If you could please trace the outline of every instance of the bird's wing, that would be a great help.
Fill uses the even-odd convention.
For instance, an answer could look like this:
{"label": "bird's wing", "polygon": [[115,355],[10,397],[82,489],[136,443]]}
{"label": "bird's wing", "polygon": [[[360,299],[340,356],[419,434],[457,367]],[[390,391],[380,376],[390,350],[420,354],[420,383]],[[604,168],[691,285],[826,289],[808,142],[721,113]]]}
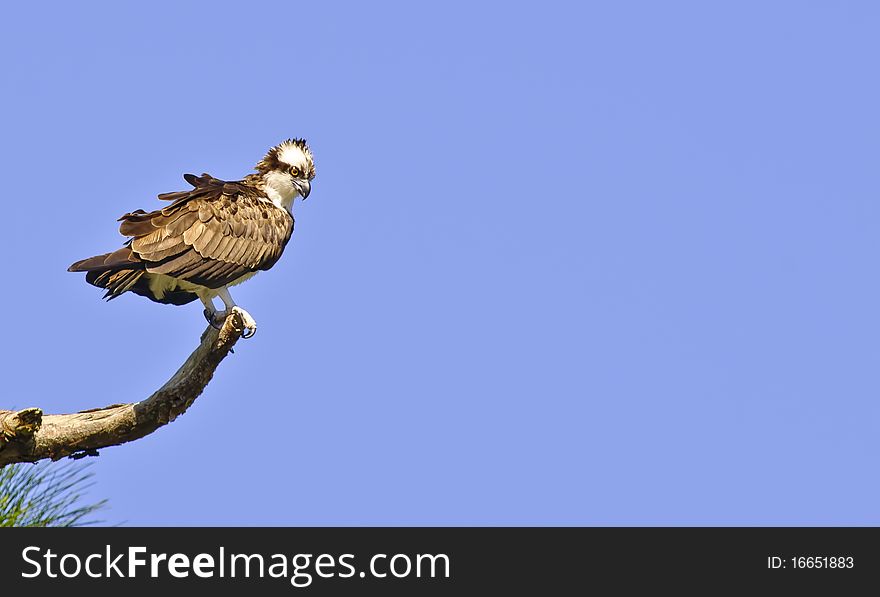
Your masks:
{"label": "bird's wing", "polygon": [[236,280],[245,274],[270,268],[280,257],[293,231],[294,222],[290,213],[272,203],[257,189],[242,182],[226,182],[204,174],[200,177],[186,174],[185,179],[195,187],[191,190],[159,196],[174,202],[163,209],[148,213],[141,210],[121,216],[120,233],[132,237],[130,243],[131,251],[145,263],[147,272],[166,275],[211,288],[219,288]]}

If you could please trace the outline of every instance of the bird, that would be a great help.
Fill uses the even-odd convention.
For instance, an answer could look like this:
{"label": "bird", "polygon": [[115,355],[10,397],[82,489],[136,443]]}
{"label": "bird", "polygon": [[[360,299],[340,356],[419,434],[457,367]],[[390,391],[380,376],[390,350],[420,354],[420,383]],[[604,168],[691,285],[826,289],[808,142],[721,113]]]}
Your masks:
{"label": "bird", "polygon": [[[238,312],[243,322],[242,338],[250,338],[256,331],[256,322],[247,311],[236,305],[229,292],[229,287],[242,283],[261,271],[270,269],[280,258],[294,230],[293,203],[298,196],[304,200],[309,196],[315,171],[312,153],[305,139],[292,138],[272,147],[255,166],[256,171],[237,181],[220,180],[206,173],[199,176],[185,173],[184,178],[193,188],[188,190],[159,194],[157,199],[171,203],[165,207],[149,212],[139,209],[119,217],[119,232],[128,238],[121,249],[75,262],[67,270],[71,272],[85,272],[88,283],[106,290],[104,298],[110,301],[129,291],[161,304],[184,305],[199,299],[204,306],[204,316],[213,327],[219,328],[231,312]],[[226,307],[219,311],[213,302],[218,296]]]}

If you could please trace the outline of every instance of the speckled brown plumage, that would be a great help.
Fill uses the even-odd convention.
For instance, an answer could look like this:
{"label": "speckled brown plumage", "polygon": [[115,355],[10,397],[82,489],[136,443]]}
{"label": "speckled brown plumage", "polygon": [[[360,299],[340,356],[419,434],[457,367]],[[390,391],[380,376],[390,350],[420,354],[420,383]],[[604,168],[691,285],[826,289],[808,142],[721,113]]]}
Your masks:
{"label": "speckled brown plumage", "polygon": [[217,179],[207,174],[197,177],[188,173],[184,178],[195,187],[188,191],[163,194],[158,197],[172,203],[162,209],[150,212],[139,210],[121,216],[120,233],[131,238],[125,247],[116,251],[74,263],[68,271],[86,271],[88,283],[107,289],[106,298],[113,298],[129,290],[162,303],[184,304],[196,299],[196,294],[179,290],[155,297],[149,286],[150,275],[165,275],[182,281],[212,289],[220,288],[236,281],[244,275],[269,268],[277,262],[292,234],[295,221],[289,212],[268,200],[261,186],[263,180],[257,175],[251,175],[240,181],[230,182]]}

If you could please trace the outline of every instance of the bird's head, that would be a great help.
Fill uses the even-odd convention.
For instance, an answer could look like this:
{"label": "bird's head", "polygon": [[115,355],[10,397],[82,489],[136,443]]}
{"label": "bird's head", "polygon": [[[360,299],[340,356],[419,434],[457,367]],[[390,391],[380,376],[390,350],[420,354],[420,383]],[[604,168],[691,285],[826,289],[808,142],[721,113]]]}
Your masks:
{"label": "bird's head", "polygon": [[256,169],[268,183],[280,190],[284,188],[289,188],[304,199],[310,194],[310,182],[315,176],[315,169],[312,155],[307,144],[304,139],[288,139],[269,150],[264,158],[256,165]]}

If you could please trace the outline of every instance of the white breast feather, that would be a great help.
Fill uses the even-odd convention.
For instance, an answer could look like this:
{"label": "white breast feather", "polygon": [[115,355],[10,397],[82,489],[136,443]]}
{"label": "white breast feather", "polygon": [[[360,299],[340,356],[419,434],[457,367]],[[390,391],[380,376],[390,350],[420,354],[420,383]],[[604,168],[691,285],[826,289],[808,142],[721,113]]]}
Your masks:
{"label": "white breast feather", "polygon": [[297,190],[291,177],[285,173],[273,171],[268,173],[264,176],[266,193],[269,199],[276,205],[290,212],[292,207],[293,201],[297,195]]}

